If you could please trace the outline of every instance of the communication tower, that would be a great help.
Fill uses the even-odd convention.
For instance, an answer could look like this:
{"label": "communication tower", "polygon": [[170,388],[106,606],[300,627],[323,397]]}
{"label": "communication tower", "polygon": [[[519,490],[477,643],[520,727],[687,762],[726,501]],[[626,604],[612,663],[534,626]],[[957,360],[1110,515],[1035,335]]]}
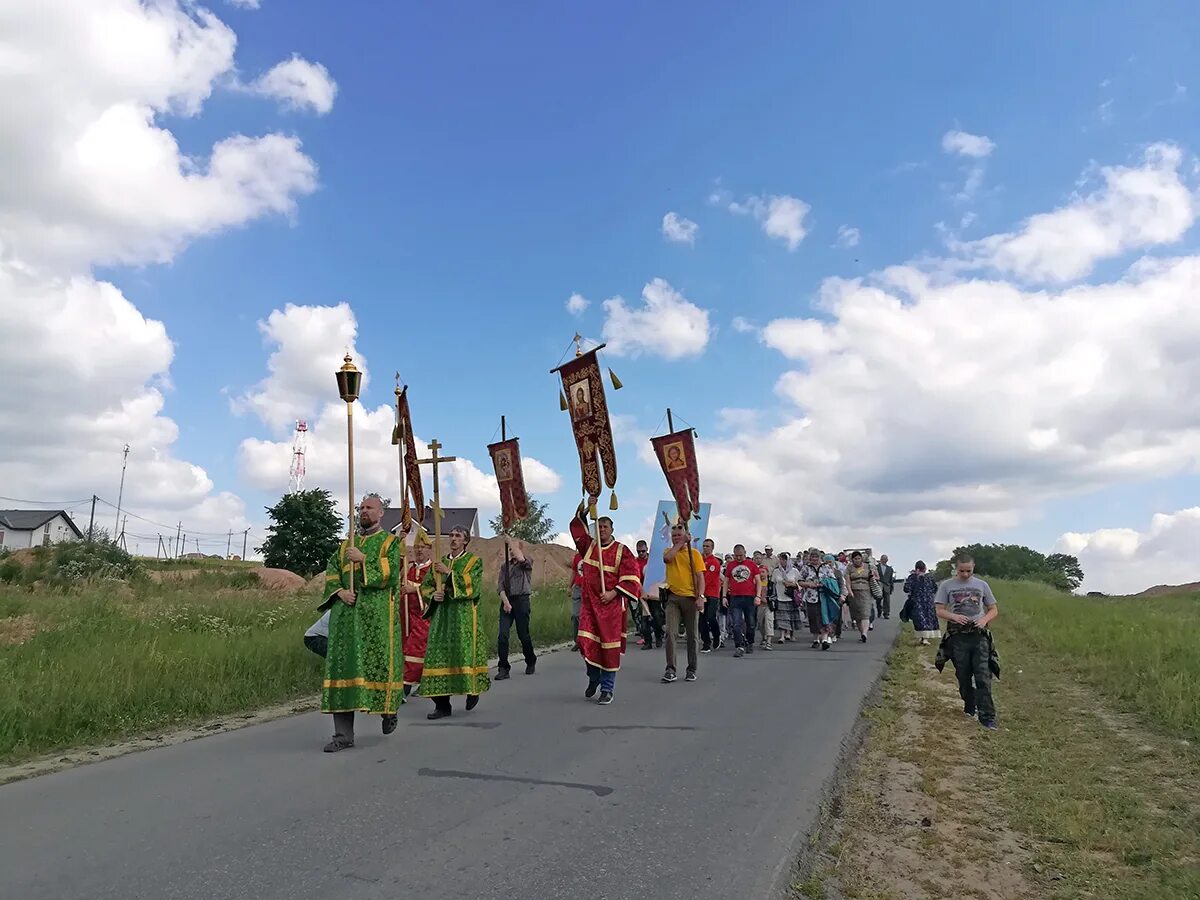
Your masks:
{"label": "communication tower", "polygon": [[305,473],[305,460],[306,438],[308,427],[305,420],[298,420],[296,424],[294,435],[291,466],[289,473],[289,494],[294,494],[303,490],[303,484]]}

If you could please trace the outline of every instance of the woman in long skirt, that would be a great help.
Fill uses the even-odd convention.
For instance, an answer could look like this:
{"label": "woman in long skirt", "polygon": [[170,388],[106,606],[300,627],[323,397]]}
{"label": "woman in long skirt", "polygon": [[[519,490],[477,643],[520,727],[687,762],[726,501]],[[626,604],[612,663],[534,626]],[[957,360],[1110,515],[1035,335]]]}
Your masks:
{"label": "woman in long skirt", "polygon": [[812,649],[818,648],[826,637],[827,630],[822,618],[819,568],[820,564],[820,553],[814,548],[810,548],[798,570],[798,599],[803,606],[812,640]]}
{"label": "woman in long skirt", "polygon": [[871,612],[874,604],[871,588],[871,582],[876,579],[874,571],[865,561],[861,552],[856,551],[852,554],[847,573],[850,585],[850,596],[848,602],[851,620],[860,632],[860,641],[866,644]]}
{"label": "woman in long skirt", "polygon": [[795,632],[803,628],[803,621],[798,601],[797,587],[799,580],[799,572],[786,553],[779,553],[779,564],[772,574],[775,585],[775,627],[781,642],[795,640]]}
{"label": "woman in long skirt", "polygon": [[934,602],[937,590],[937,584],[932,574],[928,573],[926,565],[923,561],[918,561],[913,570],[906,578],[903,589],[908,598],[905,605],[908,618],[912,621],[916,635],[922,645],[928,645],[931,640],[940,637],[940,629]]}

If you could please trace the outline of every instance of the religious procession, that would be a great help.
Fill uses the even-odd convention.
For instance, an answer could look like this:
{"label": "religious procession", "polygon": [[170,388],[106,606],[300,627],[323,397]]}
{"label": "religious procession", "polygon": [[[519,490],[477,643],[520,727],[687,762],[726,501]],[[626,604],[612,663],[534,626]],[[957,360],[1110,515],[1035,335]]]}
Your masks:
{"label": "religious procession", "polygon": [[[825,653],[844,640],[866,644],[878,618],[889,619],[897,577],[886,553],[876,558],[870,548],[828,551],[813,547],[790,554],[766,546],[749,553],[742,542],[720,555],[713,540],[693,537],[693,523],[701,519],[700,481],[693,428],[675,429],[672,410],[667,410],[668,432],[650,439],[671,494],[674,515],[662,510],[661,558],[652,564],[650,542],[638,539],[634,550],[615,539],[613,518],[599,513],[602,489],[609,489],[609,510],[618,510],[616,454],[598,354],[604,344],[585,352],[576,334],[574,358],[550,371],[561,380],[560,409],[568,413],[580,463],[582,499],[568,527],[576,551],[571,566],[572,651],[580,655],[585,673],[583,697],[604,707],[613,704],[622,658],[631,645],[665,654],[662,685],[680,681],[680,649],[684,654],[682,681],[697,682],[700,655],[726,651],[735,659],[795,642]],[[434,438],[425,457],[417,455],[407,388],[397,383],[392,444],[396,446],[402,515],[392,530],[382,528],[385,503],[377,494],[355,497],[353,406],[362,378],[348,354],[335,378],[347,411],[348,535],[328,562],[320,618],[304,636],[305,645],[326,659],[320,710],[333,716],[333,733],[323,751],[336,752],[354,747],[356,713],[379,715],[383,735],[396,731],[399,707],[420,697],[433,703],[425,718],[433,722],[454,715],[453,697],[462,697],[464,711],[474,710],[493,682],[509,679],[508,635],[515,624],[529,676],[535,674],[537,658],[530,637],[530,561],[521,542],[507,539],[497,579],[501,600],[497,671],[492,676],[479,606],[487,577],[482,559],[470,551],[471,533],[465,526],[451,527],[443,547],[439,466],[455,461]],[[518,438],[510,437],[502,415],[500,441],[488,445],[499,491],[502,524],[506,530],[529,513]],[[940,634],[934,581],[919,561],[902,586],[908,598],[901,612],[924,644]],[[421,467],[430,469],[432,537],[417,519],[426,508]],[[980,717],[993,716],[988,685],[979,684]],[[609,370],[614,390],[623,385]]]}

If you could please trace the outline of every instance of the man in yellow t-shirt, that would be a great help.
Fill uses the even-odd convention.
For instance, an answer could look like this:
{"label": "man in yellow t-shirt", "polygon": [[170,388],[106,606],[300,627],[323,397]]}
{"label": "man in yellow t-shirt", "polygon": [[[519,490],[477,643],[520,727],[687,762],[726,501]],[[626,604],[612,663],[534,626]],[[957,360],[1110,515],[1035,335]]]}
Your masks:
{"label": "man in yellow t-shirt", "polygon": [[690,535],[685,524],[678,521],[671,529],[672,544],[663,552],[667,584],[666,607],[666,669],[661,681],[666,684],[676,681],[676,637],[681,619],[685,627],[688,661],[685,681],[692,682],[697,680],[698,650],[698,615],[704,604],[703,579],[705,568],[703,556],[692,544]]}

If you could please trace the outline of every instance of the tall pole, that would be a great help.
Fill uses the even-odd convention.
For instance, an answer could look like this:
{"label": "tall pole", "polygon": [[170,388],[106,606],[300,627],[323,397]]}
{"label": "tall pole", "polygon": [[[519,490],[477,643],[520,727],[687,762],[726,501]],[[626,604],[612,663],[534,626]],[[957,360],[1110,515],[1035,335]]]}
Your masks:
{"label": "tall pole", "polygon": [[232,534],[232,530],[230,529],[227,535],[227,550],[226,559],[228,559],[230,555]]}
{"label": "tall pole", "polygon": [[130,450],[130,446],[126,443],[123,449],[123,462],[116,514],[116,519],[114,525],[114,532],[119,527],[120,523],[121,509],[123,498],[123,488],[125,477],[128,457]]}
{"label": "tall pole", "polygon": [[[395,416],[396,422],[393,434],[393,441],[398,447],[398,472],[401,504],[404,511],[409,511],[409,497],[406,470],[406,447],[407,443],[406,424],[401,415],[401,401],[407,388],[401,388],[399,371],[395,375],[395,390],[396,403]],[[423,509],[418,513],[423,517]]]}
{"label": "tall pole", "polygon": [[[505,582],[507,594],[508,579],[511,579],[511,560],[509,542],[509,535],[505,534],[504,546],[505,562],[505,572],[507,577]],[[501,437],[502,441],[507,441],[506,424],[506,416],[501,415]],[[501,523],[503,528],[503,518],[504,512],[502,508],[501,513]]]}
{"label": "tall pole", "polygon": [[[440,503],[440,488],[439,467],[441,463],[456,461],[457,457],[447,456],[439,456],[439,451],[442,446],[435,437],[429,444],[430,458],[416,460],[419,465],[426,464],[431,465],[433,474],[434,551],[435,562],[441,562],[441,553],[442,509]],[[442,577],[435,564],[434,570],[435,584],[437,593],[442,593]]]}
{"label": "tall pole", "polygon": [[172,547],[172,556],[176,558],[180,555],[180,549],[181,521],[177,526],[177,534]]}
{"label": "tall pole", "polygon": [[90,544],[93,540],[94,527],[95,510],[97,499],[96,495],[93,493],[91,504],[91,510],[89,518],[88,535],[88,541]]}
{"label": "tall pole", "polygon": [[[684,521],[677,508],[677,520],[684,528],[687,539],[686,550],[693,587],[697,576],[694,558],[692,552],[692,538],[690,532],[690,522]],[[674,434],[673,416],[671,408],[667,408],[666,412],[669,432]],[[696,601],[701,602],[704,599],[698,596]]]}
{"label": "tall pole", "polygon": [[177,548],[177,557],[181,558],[185,555],[186,549],[186,545],[187,537],[185,533],[182,538],[182,541]]}
{"label": "tall pole", "polygon": [[250,529],[248,528],[244,531],[243,540],[243,551],[242,558],[243,562],[246,559],[247,549],[248,534]]}
{"label": "tall pole", "polygon": [[[354,365],[348,351],[344,358],[343,366],[335,373],[340,397],[346,404],[347,418],[347,443],[348,489],[349,502],[348,509],[348,548],[354,546],[355,527],[354,480],[353,415],[353,402],[358,399],[362,375]],[[352,563],[349,569],[349,590],[354,591],[354,568]]]}

